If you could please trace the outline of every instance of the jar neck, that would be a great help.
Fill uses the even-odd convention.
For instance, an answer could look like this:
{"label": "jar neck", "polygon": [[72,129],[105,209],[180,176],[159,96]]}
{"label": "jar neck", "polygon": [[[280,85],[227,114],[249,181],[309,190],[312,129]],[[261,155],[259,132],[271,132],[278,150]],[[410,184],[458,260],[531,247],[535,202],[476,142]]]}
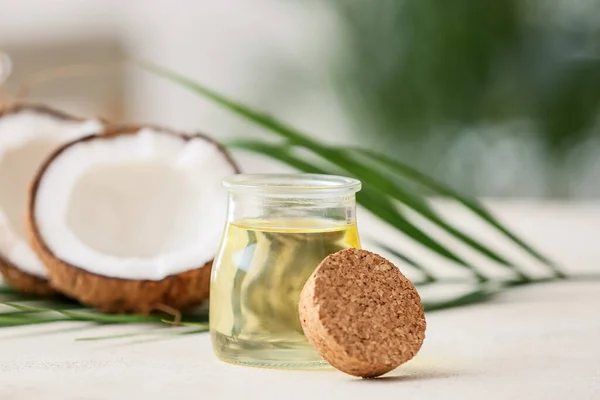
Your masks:
{"label": "jar neck", "polygon": [[334,195],[314,197],[292,196],[280,196],[256,193],[243,193],[229,191],[228,196],[228,221],[232,222],[247,219],[270,219],[275,220],[298,219],[310,219],[326,221],[337,224],[356,224],[356,205],[355,194]]}

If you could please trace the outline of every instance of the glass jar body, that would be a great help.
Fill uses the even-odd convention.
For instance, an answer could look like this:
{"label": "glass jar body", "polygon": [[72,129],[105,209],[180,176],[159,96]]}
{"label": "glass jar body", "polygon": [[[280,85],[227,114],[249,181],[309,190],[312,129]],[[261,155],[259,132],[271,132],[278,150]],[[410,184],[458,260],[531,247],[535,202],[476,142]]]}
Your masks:
{"label": "glass jar body", "polygon": [[[286,190],[275,190],[272,182],[255,190],[241,190],[235,185],[229,188],[228,218],[219,252],[215,260],[211,279],[210,326],[214,351],[220,359],[232,363],[257,366],[287,368],[318,367],[326,364],[307,341],[302,331],[298,315],[298,305],[300,293],[306,281],[321,261],[328,255],[348,247],[360,247],[355,215],[355,190],[335,190],[327,185],[298,185],[298,179],[315,180],[315,176],[298,174],[289,176],[276,176],[277,188],[285,185]],[[238,181],[246,178],[237,176]],[[258,179],[254,176],[246,179]]]}

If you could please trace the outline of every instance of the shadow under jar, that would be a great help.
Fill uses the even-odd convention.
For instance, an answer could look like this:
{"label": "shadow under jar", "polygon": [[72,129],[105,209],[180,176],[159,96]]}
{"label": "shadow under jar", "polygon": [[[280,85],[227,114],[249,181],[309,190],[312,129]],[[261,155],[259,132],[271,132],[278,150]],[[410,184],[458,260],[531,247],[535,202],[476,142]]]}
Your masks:
{"label": "shadow under jar", "polygon": [[306,174],[275,174],[251,175],[239,174],[224,180],[224,185],[229,191],[227,222],[218,254],[213,265],[210,304],[210,330],[214,351],[221,360],[232,363],[261,367],[288,368],[315,368],[327,365],[307,341],[302,330],[298,314],[298,305],[300,293],[307,279],[326,256],[349,247],[360,248],[355,212],[356,208],[355,195],[361,185],[358,180],[338,176]]}

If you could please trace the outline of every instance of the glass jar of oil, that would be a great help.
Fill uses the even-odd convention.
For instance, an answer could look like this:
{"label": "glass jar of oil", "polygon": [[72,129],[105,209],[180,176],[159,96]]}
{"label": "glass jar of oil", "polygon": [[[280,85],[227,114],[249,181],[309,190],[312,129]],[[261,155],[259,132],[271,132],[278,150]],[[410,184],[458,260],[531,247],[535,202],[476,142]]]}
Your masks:
{"label": "glass jar of oil", "polygon": [[227,222],[219,252],[213,264],[210,301],[210,330],[214,351],[221,360],[232,363],[254,366],[282,368],[313,368],[327,365],[304,337],[298,314],[298,305],[300,293],[306,281],[322,260],[328,255],[349,247],[360,248],[360,243],[356,224],[355,207],[355,194],[360,188],[360,182],[354,179],[336,176],[307,174],[275,174],[253,175],[239,174],[225,180],[224,184],[229,193]]}

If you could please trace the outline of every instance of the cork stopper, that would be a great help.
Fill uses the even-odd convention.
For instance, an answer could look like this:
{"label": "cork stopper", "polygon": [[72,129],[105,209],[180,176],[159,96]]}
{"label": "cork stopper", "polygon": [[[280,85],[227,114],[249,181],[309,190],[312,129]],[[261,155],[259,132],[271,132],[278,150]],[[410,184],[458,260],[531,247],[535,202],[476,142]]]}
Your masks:
{"label": "cork stopper", "polygon": [[413,358],[420,349],[425,337],[426,322],[420,298],[414,286],[391,262],[376,254],[361,249],[345,249],[329,256],[323,261],[311,276],[304,287],[300,298],[299,311],[302,327],[309,341],[327,362],[337,369],[354,376],[370,378],[384,374]]}

